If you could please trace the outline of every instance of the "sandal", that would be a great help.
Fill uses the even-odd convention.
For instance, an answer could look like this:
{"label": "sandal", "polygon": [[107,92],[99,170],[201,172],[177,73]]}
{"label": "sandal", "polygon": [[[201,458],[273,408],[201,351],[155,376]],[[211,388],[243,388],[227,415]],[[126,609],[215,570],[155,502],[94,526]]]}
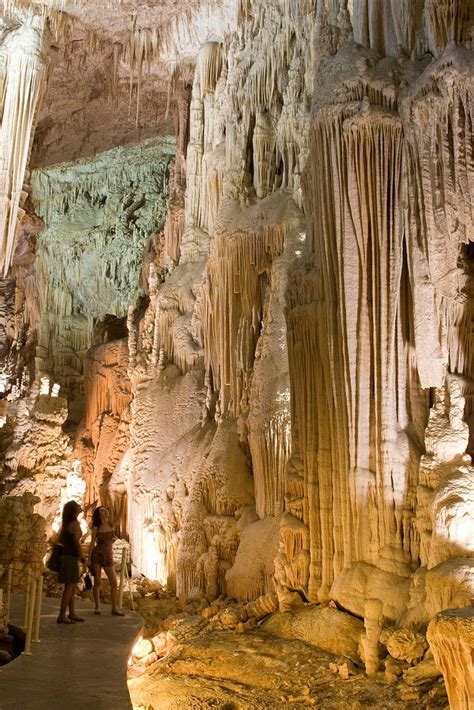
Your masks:
{"label": "sandal", "polygon": [[57,623],[60,624],[71,624],[75,623],[73,621],[68,619],[67,617],[63,618],[58,617],[57,619]]}
{"label": "sandal", "polygon": [[71,623],[74,623],[85,622],[85,619],[81,617],[77,616],[70,616],[68,617]]}
{"label": "sandal", "polygon": [[125,615],[125,613],[119,610],[112,610],[111,613],[112,615],[117,616],[124,617]]}

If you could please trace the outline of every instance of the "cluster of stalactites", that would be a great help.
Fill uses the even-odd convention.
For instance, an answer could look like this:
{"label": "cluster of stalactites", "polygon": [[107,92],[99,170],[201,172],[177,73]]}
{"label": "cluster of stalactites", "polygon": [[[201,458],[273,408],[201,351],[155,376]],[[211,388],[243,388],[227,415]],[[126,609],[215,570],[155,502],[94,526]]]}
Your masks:
{"label": "cluster of stalactites", "polygon": [[0,49],[1,119],[0,140],[0,268],[6,276],[13,256],[17,224],[22,215],[22,203],[26,197],[24,182],[37,113],[46,87],[49,64],[49,32],[45,16],[37,15],[27,15],[21,25],[7,35]]}
{"label": "cluster of stalactites", "polygon": [[[401,51],[410,55],[421,56],[428,50],[436,56],[440,56],[449,41],[466,42],[470,40],[474,18],[474,5],[464,0],[402,0],[395,2],[381,2],[377,0],[274,0],[272,4],[280,9],[283,15],[292,23],[297,23],[305,13],[316,18],[315,28],[330,27],[346,36],[352,32],[356,42],[375,50],[383,56],[395,56]],[[256,3],[252,0],[237,0],[237,17],[241,24],[247,21],[257,25],[265,13],[264,3]]]}
{"label": "cluster of stalactites", "polygon": [[[196,0],[182,10],[157,26],[137,26],[137,16],[133,15],[127,45],[116,43],[114,47],[114,84],[117,80],[119,61],[123,61],[128,68],[130,80],[130,106],[135,91],[137,122],[140,105],[140,95],[142,82],[145,74],[150,72],[161,61],[167,62],[170,69],[170,86],[176,75],[188,72],[190,65],[194,68],[196,53],[203,40],[201,26],[218,26],[217,17],[221,19],[219,35],[225,31],[225,25],[230,23],[225,11],[226,2],[220,0]],[[212,90],[219,76],[222,63],[222,51],[212,53],[212,46],[221,48],[219,42],[206,42],[203,46],[210,48],[209,59],[211,64],[208,68],[211,73],[208,77],[210,81],[202,85],[203,92]],[[205,64],[206,60],[198,57],[198,63]]]}
{"label": "cluster of stalactites", "polygon": [[[284,14],[291,20],[295,20],[299,15],[313,13],[319,8],[320,13],[326,11],[326,0],[277,0],[273,0],[273,5],[279,5]],[[259,13],[260,7],[252,0],[237,0],[237,17],[241,24],[255,17]],[[347,5],[347,0],[329,0],[328,6],[332,9],[338,7],[339,4]]]}
{"label": "cluster of stalactites", "polygon": [[206,93],[214,91],[222,70],[223,61],[222,52],[222,48],[220,44],[216,42],[208,42],[203,45],[198,55],[196,70],[198,75],[201,94],[201,100]]}
{"label": "cluster of stalactites", "polygon": [[[31,13],[38,13],[39,11],[48,12],[52,10],[61,11],[65,11],[89,4],[94,5],[97,0],[5,0],[4,6],[6,14],[12,14],[20,10],[25,10]],[[101,5],[107,7],[111,7],[122,4],[123,0],[101,0]]]}
{"label": "cluster of stalactites", "polygon": [[353,8],[352,19],[354,27],[354,39],[359,43],[376,50],[380,55],[395,56],[401,51],[410,55],[421,56],[428,50],[438,58],[449,42],[463,43],[470,40],[474,21],[474,5],[464,0],[401,0],[397,2],[380,3],[376,0],[353,0]]}

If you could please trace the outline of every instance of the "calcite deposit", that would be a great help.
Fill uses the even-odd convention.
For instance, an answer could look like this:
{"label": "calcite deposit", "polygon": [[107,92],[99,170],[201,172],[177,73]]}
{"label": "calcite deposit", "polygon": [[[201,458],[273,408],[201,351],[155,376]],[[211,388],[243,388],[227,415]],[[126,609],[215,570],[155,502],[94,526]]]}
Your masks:
{"label": "calcite deposit", "polygon": [[467,710],[472,707],[474,696],[474,664],[473,660],[474,640],[474,615],[472,609],[464,609],[448,610],[440,613],[431,621],[428,630],[428,639],[436,661],[443,673],[451,707],[461,710]]}
{"label": "calcite deposit", "polygon": [[[276,635],[299,639],[350,660],[335,663],[335,676],[352,678],[352,663],[364,663],[368,675],[402,683],[407,703],[438,675],[424,637],[428,623],[440,611],[470,607],[474,594],[474,510],[473,211],[474,8],[470,0],[157,0],[93,3],[85,0],[7,0],[0,29],[0,267],[0,478],[2,505],[32,493],[49,535],[57,524],[59,508],[69,494],[84,504],[87,518],[98,503],[109,506],[119,535],[130,544],[132,570],[194,604],[230,599],[215,628],[247,631],[269,613],[295,614],[269,621]],[[432,649],[435,662],[445,671],[441,638]],[[267,612],[248,616],[247,605],[259,603]]]}

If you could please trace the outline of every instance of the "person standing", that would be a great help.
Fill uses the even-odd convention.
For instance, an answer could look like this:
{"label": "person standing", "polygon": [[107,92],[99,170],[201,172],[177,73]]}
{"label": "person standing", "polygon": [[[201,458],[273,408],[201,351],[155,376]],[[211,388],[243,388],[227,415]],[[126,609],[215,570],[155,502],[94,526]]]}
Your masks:
{"label": "person standing", "polygon": [[75,596],[80,576],[79,565],[81,558],[81,543],[82,532],[77,519],[82,510],[81,506],[74,500],[65,503],[62,513],[62,525],[59,533],[58,540],[62,547],[58,577],[58,581],[65,585],[61,600],[61,605],[57,623],[69,624],[86,621],[75,612]]}
{"label": "person standing", "polygon": [[113,543],[116,538],[113,527],[110,522],[110,514],[106,507],[101,506],[95,509],[92,518],[92,533],[88,559],[88,566],[91,571],[94,578],[94,584],[93,591],[95,606],[95,614],[101,614],[100,603],[101,572],[103,567],[110,583],[112,607],[111,612],[113,616],[124,616],[124,613],[118,608],[117,603],[118,592],[117,587],[117,579],[114,566],[112,547]]}

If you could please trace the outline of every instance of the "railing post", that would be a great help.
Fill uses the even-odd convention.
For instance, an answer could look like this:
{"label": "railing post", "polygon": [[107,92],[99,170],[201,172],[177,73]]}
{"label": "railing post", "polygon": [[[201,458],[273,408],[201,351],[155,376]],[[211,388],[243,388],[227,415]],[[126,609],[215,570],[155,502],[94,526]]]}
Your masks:
{"label": "railing post", "polygon": [[121,608],[123,599],[124,581],[125,577],[126,565],[126,548],[123,546],[122,551],[121,565],[120,572],[119,588],[118,593],[118,607]]}
{"label": "railing post", "polygon": [[30,584],[31,590],[29,596],[28,614],[26,630],[25,646],[25,650],[23,651],[23,655],[31,655],[31,644],[32,634],[33,620],[35,605],[35,596],[36,594],[37,580],[31,576],[30,580]]}
{"label": "railing post", "polygon": [[25,600],[22,629],[27,627],[29,611],[30,598],[31,590],[31,586],[32,578],[28,577],[28,571],[27,574],[27,583],[25,593]]}
{"label": "railing post", "polygon": [[10,565],[7,570],[7,576],[6,599],[6,625],[8,625],[10,618],[11,595],[12,589],[12,583],[13,567],[14,566]]}
{"label": "railing post", "polygon": [[135,613],[135,606],[133,597],[133,593],[131,579],[128,571],[128,567],[126,565],[125,570],[128,583],[129,592],[132,609]]}
{"label": "railing post", "polygon": [[40,631],[41,615],[42,605],[43,583],[43,574],[39,573],[37,580],[36,589],[35,605],[35,609],[33,629],[33,634],[32,641],[38,643],[40,642]]}

